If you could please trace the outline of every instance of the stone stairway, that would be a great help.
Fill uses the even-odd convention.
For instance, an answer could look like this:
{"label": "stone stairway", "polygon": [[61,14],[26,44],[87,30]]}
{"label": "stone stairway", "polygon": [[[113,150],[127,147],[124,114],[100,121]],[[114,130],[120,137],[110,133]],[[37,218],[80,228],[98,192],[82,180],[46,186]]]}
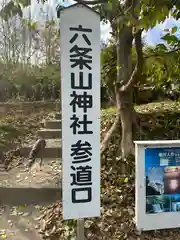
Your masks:
{"label": "stone stairway", "polygon": [[38,136],[41,137],[45,138],[46,139],[60,139],[61,137],[61,115],[57,113],[55,115],[55,119],[45,120],[43,123],[43,125],[46,127],[41,129],[38,131]]}
{"label": "stone stairway", "polygon": [[[46,139],[46,143],[47,143],[45,150],[44,148],[43,157],[44,161],[45,161],[50,158],[61,158],[61,140],[59,139]],[[21,151],[21,155],[27,157],[28,157],[30,150],[31,150],[34,143],[33,141],[32,143],[28,144],[26,144],[22,147],[20,151]]]}
{"label": "stone stairway", "polygon": [[[61,158],[61,119],[61,115],[58,113],[55,114],[55,119],[45,120],[43,122],[44,128],[40,129],[38,132],[38,136],[41,137],[45,138],[47,143],[46,147],[43,153],[43,155],[44,159],[51,158]],[[24,145],[21,149],[21,155],[28,157],[28,155],[33,146],[34,142],[27,145]]]}
{"label": "stone stairway", "polygon": [[[29,171],[25,171],[23,164],[7,172],[0,172],[0,240],[1,238],[1,233],[3,237],[6,236],[7,239],[20,240],[40,240],[42,239],[38,232],[36,224],[34,220],[38,214],[36,206],[45,206],[61,199],[61,113],[56,113],[54,118],[45,120],[43,123],[44,127],[38,131],[38,136],[46,137],[47,144],[43,156],[44,161],[43,164],[42,171],[40,171],[38,163],[34,164],[33,168]],[[20,151],[22,156],[27,157],[34,143],[34,142],[24,145]],[[20,206],[27,206],[24,210],[25,214],[17,214],[14,216],[10,213],[12,209],[19,207]],[[1,208],[6,209],[1,212]],[[5,235],[4,235],[3,231],[5,231]],[[14,221],[11,225],[10,223]]]}

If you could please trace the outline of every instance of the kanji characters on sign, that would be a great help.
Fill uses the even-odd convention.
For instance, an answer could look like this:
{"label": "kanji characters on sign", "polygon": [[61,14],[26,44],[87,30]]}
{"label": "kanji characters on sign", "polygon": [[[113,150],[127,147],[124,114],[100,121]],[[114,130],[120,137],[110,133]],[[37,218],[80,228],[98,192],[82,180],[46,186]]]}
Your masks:
{"label": "kanji characters on sign", "polygon": [[[88,93],[88,90],[92,89],[92,73],[88,74],[88,85],[85,83],[83,71],[85,67],[89,70],[93,69],[91,68],[92,59],[92,48],[90,48],[91,42],[85,33],[85,32],[92,33],[92,29],[89,29],[81,25],[77,26],[73,26],[68,29],[75,32],[69,42],[72,44],[74,44],[69,51],[70,55],[71,68],[79,67],[79,74],[79,88],[75,91],[73,90],[75,85],[75,78],[72,70],[71,75],[72,94],[69,94],[72,100],[69,105],[72,106],[72,111],[73,113],[71,118],[72,122],[71,126],[73,135],[82,135],[93,134],[92,126],[92,120],[89,120],[88,109],[93,107],[93,97],[91,93]],[[80,167],[71,166],[72,171],[73,169],[77,173],[71,173],[72,180],[71,185],[81,186],[81,188],[72,188],[72,203],[78,203],[79,201],[84,202],[91,201],[92,197],[92,192],[91,188],[92,182],[92,167],[89,165],[84,165],[86,161],[75,161],[72,158],[72,164],[77,164],[81,163]],[[82,37],[83,37],[88,47],[81,47],[76,44],[76,39],[78,38],[79,32],[83,33]],[[76,192],[83,191],[87,191],[88,195],[86,198],[77,199]],[[84,114],[80,117],[76,115],[77,108],[82,109]],[[85,142],[89,148],[92,144]],[[88,160],[90,165],[91,159],[89,156]],[[76,143],[71,145],[71,150],[73,147]],[[77,142],[80,146],[81,140]],[[90,187],[88,189],[83,187],[88,186]],[[87,91],[80,92],[85,89]],[[83,153],[82,151],[78,154]]]}
{"label": "kanji characters on sign", "polygon": [[73,157],[72,163],[80,163],[89,162],[91,160],[92,152],[92,148],[90,143],[86,141],[84,143],[80,140],[76,143],[71,145],[71,157]]}
{"label": "kanji characters on sign", "polygon": [[[79,72],[79,82],[78,80],[79,84],[77,86],[75,83],[75,75],[72,71],[71,76],[71,88],[74,89],[84,90],[88,90],[92,89],[92,74],[90,73],[88,73],[88,76],[84,76],[83,72]],[[88,78],[88,83],[85,82],[87,82],[86,77]]]}

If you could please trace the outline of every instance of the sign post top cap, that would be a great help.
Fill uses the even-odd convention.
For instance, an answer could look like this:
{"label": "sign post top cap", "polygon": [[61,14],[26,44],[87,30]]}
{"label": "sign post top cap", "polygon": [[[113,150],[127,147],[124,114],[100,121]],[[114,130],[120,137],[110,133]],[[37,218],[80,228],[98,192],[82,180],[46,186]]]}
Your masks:
{"label": "sign post top cap", "polygon": [[98,15],[100,16],[100,13],[96,11],[87,5],[83,2],[83,3],[78,2],[78,3],[73,4],[67,7],[66,7],[60,11],[64,12],[69,9],[73,8],[78,7],[86,8]]}

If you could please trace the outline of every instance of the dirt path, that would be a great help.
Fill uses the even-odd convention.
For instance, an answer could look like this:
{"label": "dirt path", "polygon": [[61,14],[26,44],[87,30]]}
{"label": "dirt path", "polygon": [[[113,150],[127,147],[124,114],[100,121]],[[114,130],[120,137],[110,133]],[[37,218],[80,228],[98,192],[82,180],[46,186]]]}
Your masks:
{"label": "dirt path", "polygon": [[45,161],[42,167],[42,171],[40,171],[39,163],[35,163],[31,170],[32,171],[26,171],[24,165],[21,165],[15,168],[14,168],[7,172],[5,171],[1,171],[0,174],[0,187],[10,187],[14,188],[19,187],[24,187],[39,188],[44,187],[42,188],[49,187],[56,187],[57,184],[61,177],[61,165],[58,159],[50,159]]}
{"label": "dirt path", "polygon": [[38,223],[36,219],[39,215],[39,206],[31,205],[27,206],[26,205],[22,206],[12,206],[14,207],[6,206],[1,206],[0,209],[0,239],[17,240],[40,240],[42,239],[40,235],[38,233]]}

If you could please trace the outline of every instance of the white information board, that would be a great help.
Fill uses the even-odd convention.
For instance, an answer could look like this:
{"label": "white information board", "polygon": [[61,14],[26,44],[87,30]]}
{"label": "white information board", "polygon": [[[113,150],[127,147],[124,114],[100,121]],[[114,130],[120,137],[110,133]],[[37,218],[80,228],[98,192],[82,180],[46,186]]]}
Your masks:
{"label": "white information board", "polygon": [[180,156],[180,140],[175,140],[167,141],[135,141],[136,172],[136,208],[135,206],[136,217],[135,217],[137,229],[141,231],[162,229],[175,228],[179,228],[180,226]]}
{"label": "white information board", "polygon": [[61,63],[61,90],[62,112],[62,147],[63,169],[63,213],[64,219],[70,219],[100,216],[100,18],[99,14],[95,12],[91,9],[80,4],[76,4],[62,11],[60,15]]}

